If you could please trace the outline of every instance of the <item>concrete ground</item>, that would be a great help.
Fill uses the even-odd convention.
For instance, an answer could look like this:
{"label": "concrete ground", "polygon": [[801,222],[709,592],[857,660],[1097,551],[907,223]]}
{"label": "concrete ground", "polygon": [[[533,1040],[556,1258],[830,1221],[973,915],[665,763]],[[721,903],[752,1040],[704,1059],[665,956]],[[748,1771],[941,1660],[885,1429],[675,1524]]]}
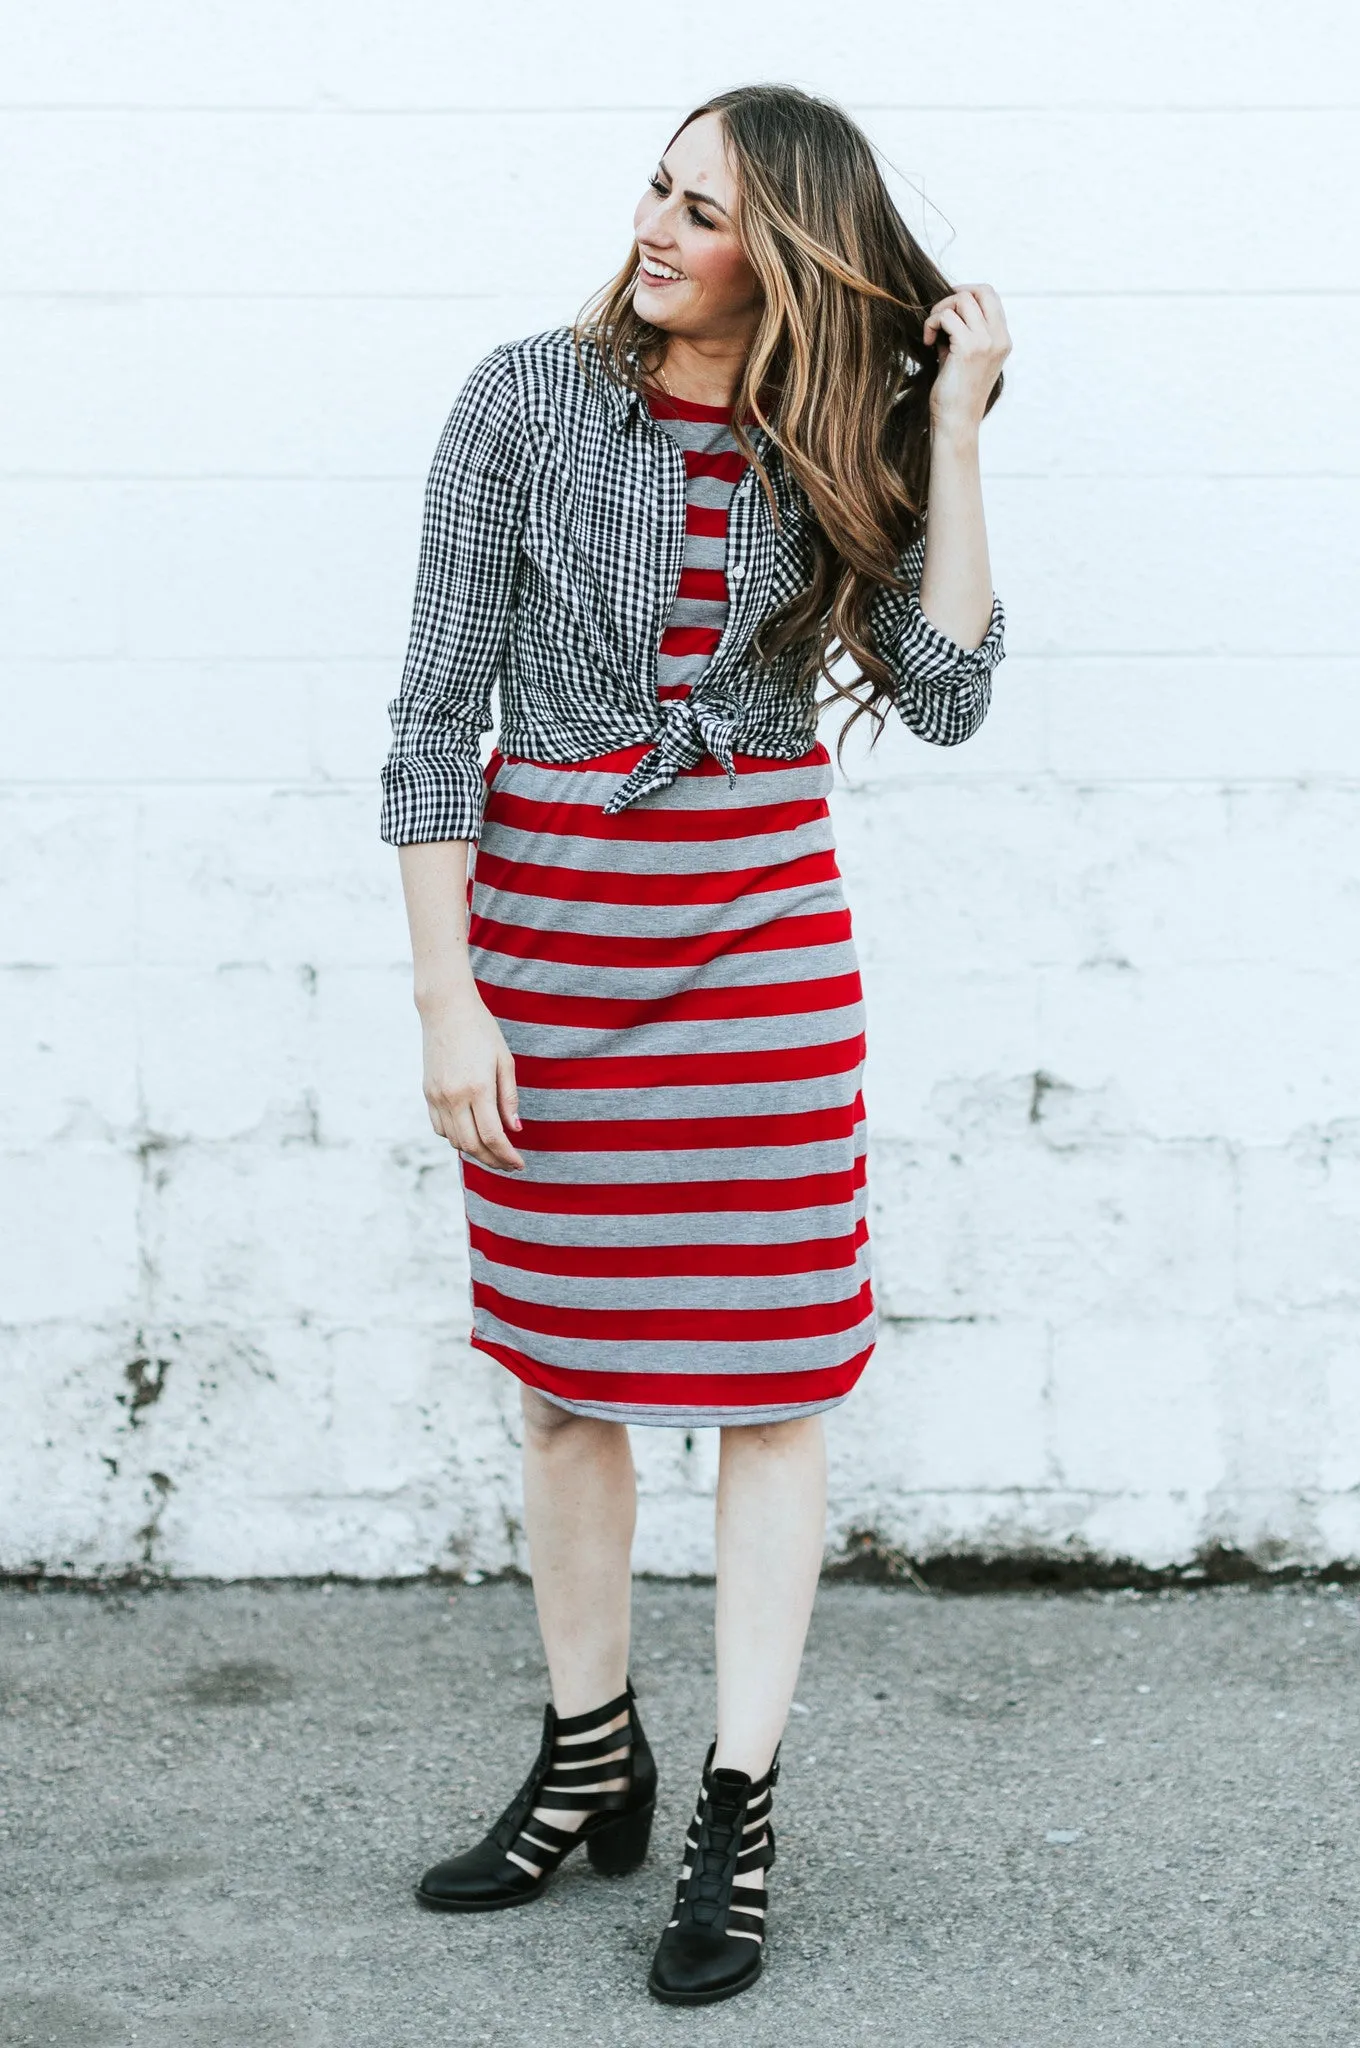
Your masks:
{"label": "concrete ground", "polygon": [[543,1901],[513,1913],[457,1919],[418,1911],[409,1885],[425,1864],[474,1837],[514,1788],[535,1751],[545,1678],[526,1588],[213,1588],[96,1594],[7,1591],[0,1599],[3,1648],[0,2041],[7,2048],[264,2048],[553,2048],[553,2044],[911,2044],[911,2048],[1279,2047],[1360,2042],[1360,1603],[1353,1589],[945,1597],[842,1583],[824,1588],[785,1750],[767,1973],[751,1995],[705,2011],[657,2008],[643,1988],[711,1720],[710,1588],[641,1583],[634,1671],[662,1774],[662,1811],[650,1861],[632,1879],[601,1881],[574,1857]]}

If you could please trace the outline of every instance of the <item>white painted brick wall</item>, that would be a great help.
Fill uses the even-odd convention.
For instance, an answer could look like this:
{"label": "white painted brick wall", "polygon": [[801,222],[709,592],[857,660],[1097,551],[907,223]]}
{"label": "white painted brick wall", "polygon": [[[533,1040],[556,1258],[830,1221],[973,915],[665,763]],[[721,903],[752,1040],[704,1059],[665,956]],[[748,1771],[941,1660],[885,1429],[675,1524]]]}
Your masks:
{"label": "white painted brick wall", "polygon": [[[833,1424],[835,1534],[869,1529],[914,1551],[1086,1551],[1162,1564],[1221,1541],[1268,1561],[1360,1558],[1360,987],[1354,848],[1360,745],[1355,619],[1360,248],[1350,220],[1360,138],[1343,86],[1360,57],[1354,9],[1227,0],[1095,10],[1083,0],[742,4],[724,13],[720,48],[613,0],[511,6],[63,0],[11,13],[4,33],[0,499],[5,732],[0,943],[5,1394],[0,1565],[90,1572],[145,1560],[183,1573],[400,1572],[519,1559],[513,1384],[465,1347],[466,1270],[455,1164],[425,1125],[394,859],[376,840],[376,774],[410,609],[423,470],[463,373],[493,342],[562,321],[619,261],[637,185],[677,113],[718,84],[779,74],[843,97],[897,167],[901,200],[955,276],[994,278],[1008,299],[1018,351],[987,441],[996,561],[1013,646],[989,726],[966,750],[937,754],[895,731],[871,759],[854,746],[835,810],[871,1000],[874,1223],[885,1330],[875,1367]],[[681,1572],[707,1565],[714,1439],[641,1432],[643,1566]]]}

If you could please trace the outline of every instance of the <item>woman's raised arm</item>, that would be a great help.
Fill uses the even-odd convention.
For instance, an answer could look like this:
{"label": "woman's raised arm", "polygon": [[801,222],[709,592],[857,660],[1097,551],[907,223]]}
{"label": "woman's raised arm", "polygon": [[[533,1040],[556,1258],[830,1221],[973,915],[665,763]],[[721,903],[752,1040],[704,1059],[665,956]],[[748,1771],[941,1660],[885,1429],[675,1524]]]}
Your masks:
{"label": "woman's raised arm", "polygon": [[935,629],[969,652],[980,647],[992,623],[993,594],[979,464],[979,432],[989,399],[1011,345],[1001,301],[990,285],[962,287],[932,308],[924,327],[925,344],[948,342],[931,394],[931,458],[924,564],[919,595],[922,612]]}

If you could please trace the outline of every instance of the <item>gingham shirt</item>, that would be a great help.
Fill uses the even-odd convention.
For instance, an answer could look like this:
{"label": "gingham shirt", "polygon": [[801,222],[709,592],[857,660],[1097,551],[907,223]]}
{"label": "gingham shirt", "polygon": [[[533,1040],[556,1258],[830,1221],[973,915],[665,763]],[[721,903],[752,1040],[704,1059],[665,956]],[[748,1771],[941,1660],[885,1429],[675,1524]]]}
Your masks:
{"label": "gingham shirt", "polygon": [[[470,374],[441,436],[429,475],[411,633],[400,691],[389,707],[395,737],[383,771],[382,837],[390,843],[477,838],[484,790],[480,739],[492,727],[491,693],[498,684],[502,752],[544,762],[581,760],[643,742],[651,748],[605,806],[618,811],[711,752],[732,772],[733,751],[793,760],[815,740],[815,681],[800,677],[797,649],[761,664],[751,644],[761,622],[809,581],[812,513],[772,446],[755,432],[781,515],[777,530],[754,470],[744,476],[732,499],[727,535],[730,606],[723,636],[689,698],[663,705],[657,695],[658,649],[679,582],[685,534],[686,482],[683,454],[636,394],[609,379],[587,345],[585,374],[566,328],[497,348]],[[925,547],[919,540],[902,558],[903,592],[883,588],[871,608],[874,645],[894,677],[896,706],[911,730],[934,744],[956,744],[975,732],[988,708],[992,672],[1002,658],[1004,619],[997,600],[982,645],[968,651],[929,624],[916,601]]]}

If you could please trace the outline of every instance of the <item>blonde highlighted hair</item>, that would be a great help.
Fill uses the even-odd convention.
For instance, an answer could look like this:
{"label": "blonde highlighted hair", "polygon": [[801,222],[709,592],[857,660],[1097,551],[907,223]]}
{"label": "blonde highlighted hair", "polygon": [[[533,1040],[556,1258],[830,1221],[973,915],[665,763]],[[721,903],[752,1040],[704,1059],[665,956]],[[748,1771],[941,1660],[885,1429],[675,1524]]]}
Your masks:
{"label": "blonde highlighted hair", "polygon": [[[769,434],[814,516],[812,580],[762,629],[757,648],[766,656],[799,647],[804,668],[854,705],[841,736],[865,712],[879,729],[892,694],[890,672],[874,651],[869,612],[879,590],[899,586],[899,557],[922,531],[929,475],[929,400],[938,360],[922,339],[928,309],[952,289],[893,205],[868,138],[838,106],[789,87],[762,84],[721,93],[693,111],[677,132],[707,113],[720,117],[738,186],[736,229],[762,289],[762,309],[733,408],[733,430],[746,453],[761,467],[742,421],[751,415]],[[609,376],[636,389],[664,358],[668,334],[640,319],[632,306],[639,261],[635,246],[621,270],[588,305],[577,324],[577,339],[592,341]],[[857,670],[847,684],[832,672],[845,656]]]}

